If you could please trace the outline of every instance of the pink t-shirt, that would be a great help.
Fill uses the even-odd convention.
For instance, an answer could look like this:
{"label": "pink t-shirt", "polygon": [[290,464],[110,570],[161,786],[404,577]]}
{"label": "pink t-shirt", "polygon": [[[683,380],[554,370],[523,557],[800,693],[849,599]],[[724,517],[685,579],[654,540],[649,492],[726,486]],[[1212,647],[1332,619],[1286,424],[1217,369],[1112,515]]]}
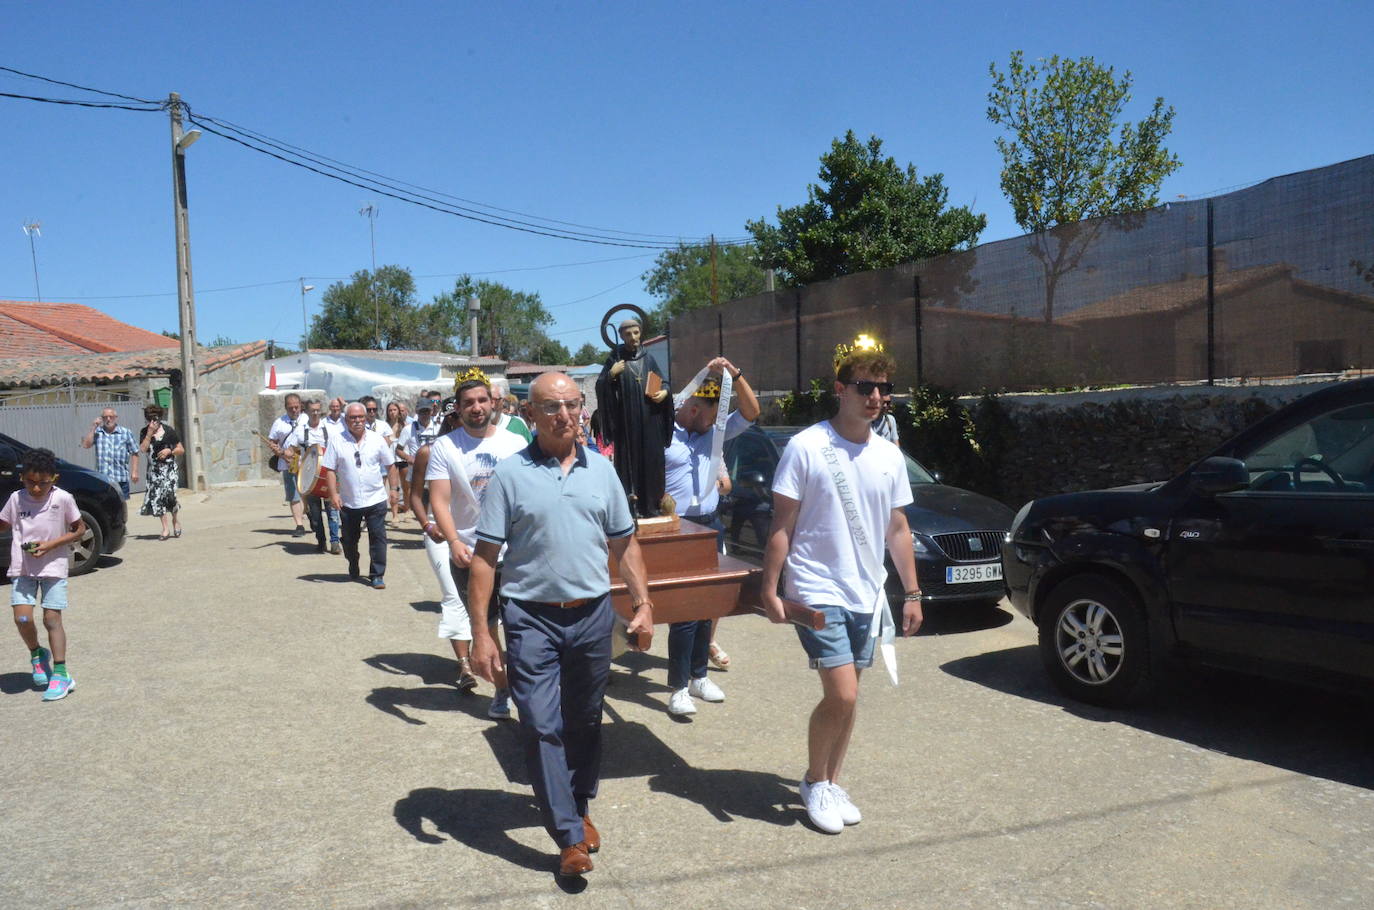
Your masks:
{"label": "pink t-shirt", "polygon": [[70,546],[59,547],[40,557],[31,556],[21,547],[25,542],[52,540],[69,533],[71,525],[80,519],[80,511],[71,494],[54,486],[44,500],[35,500],[22,488],[13,492],[0,512],[0,520],[10,525],[12,534],[10,562],[8,573],[10,577],[64,578],[68,576]]}

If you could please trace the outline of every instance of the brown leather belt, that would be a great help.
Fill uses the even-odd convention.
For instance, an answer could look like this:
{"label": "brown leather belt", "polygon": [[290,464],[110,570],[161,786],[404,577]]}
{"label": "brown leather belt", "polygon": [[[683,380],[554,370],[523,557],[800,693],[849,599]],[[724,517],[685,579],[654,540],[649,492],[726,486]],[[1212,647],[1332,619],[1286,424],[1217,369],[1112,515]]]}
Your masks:
{"label": "brown leather belt", "polygon": [[545,605],[566,609],[570,609],[583,606],[601,599],[602,598],[584,598],[561,602],[554,602],[548,603]]}

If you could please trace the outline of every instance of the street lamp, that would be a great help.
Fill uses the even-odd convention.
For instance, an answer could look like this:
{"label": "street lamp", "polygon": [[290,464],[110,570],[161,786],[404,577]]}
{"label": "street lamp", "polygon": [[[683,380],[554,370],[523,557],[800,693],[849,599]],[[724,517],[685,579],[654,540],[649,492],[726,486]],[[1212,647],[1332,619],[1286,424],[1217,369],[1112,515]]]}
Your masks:
{"label": "street lamp", "polygon": [[302,307],[303,325],[302,347],[303,351],[308,351],[309,332],[306,305],[306,292],[314,290],[316,286],[305,284],[303,278],[299,278]]}

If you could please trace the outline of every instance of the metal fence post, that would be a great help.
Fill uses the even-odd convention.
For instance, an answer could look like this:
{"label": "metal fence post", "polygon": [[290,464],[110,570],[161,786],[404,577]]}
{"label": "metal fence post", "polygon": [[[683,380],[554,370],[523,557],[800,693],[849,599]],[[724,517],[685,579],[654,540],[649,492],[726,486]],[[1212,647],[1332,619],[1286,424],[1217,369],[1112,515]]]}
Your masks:
{"label": "metal fence post", "polygon": [[923,330],[921,304],[921,294],[920,275],[916,274],[913,279],[915,333],[915,359],[916,387],[923,386]]}
{"label": "metal fence post", "polygon": [[1215,276],[1213,199],[1208,198],[1207,203],[1207,271],[1206,294],[1206,326],[1207,330],[1206,357],[1207,385],[1214,385],[1215,377],[1215,337],[1214,333],[1215,309],[1214,280]]}
{"label": "metal fence post", "polygon": [[794,355],[795,379],[795,389],[799,394],[803,389],[802,366],[802,320],[801,316],[802,300],[802,291],[799,287],[794,293],[794,318],[795,336]]}

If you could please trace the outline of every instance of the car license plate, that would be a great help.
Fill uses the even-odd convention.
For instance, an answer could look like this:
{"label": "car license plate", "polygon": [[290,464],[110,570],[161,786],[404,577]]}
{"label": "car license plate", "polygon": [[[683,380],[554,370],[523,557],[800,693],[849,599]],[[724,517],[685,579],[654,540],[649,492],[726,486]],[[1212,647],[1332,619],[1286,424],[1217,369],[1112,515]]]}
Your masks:
{"label": "car license plate", "polygon": [[960,584],[1002,580],[1002,565],[999,561],[990,563],[967,565],[955,565],[946,567],[946,584]]}

